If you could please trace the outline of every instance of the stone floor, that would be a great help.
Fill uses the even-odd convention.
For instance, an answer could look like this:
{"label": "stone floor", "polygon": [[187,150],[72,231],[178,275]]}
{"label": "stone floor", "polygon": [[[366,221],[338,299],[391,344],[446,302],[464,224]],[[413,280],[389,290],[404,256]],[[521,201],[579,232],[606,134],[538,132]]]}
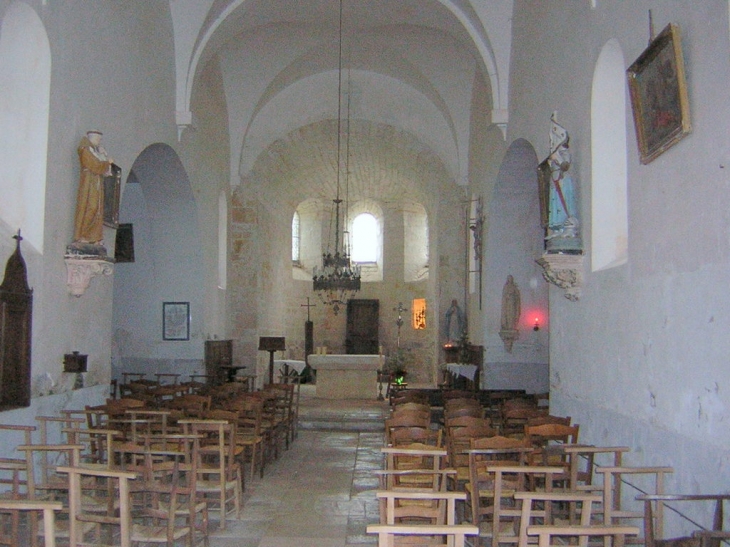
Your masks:
{"label": "stone floor", "polygon": [[383,421],[387,408],[386,403],[375,401],[328,401],[317,399],[309,386],[304,386],[300,407],[300,434],[289,450],[283,452],[278,461],[267,467],[264,477],[247,481],[242,513],[240,520],[229,520],[226,530],[220,530],[217,522],[213,522],[210,547],[341,547],[375,543],[375,537],[366,535],[366,525],[378,521],[378,506],[374,496],[378,481],[373,471],[382,467]]}

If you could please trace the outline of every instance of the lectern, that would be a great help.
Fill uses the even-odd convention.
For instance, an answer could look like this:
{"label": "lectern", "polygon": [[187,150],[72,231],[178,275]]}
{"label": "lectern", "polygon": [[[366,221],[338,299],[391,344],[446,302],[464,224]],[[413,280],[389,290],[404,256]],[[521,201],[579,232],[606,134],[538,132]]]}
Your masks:
{"label": "lectern", "polygon": [[285,351],[285,337],[260,337],[259,342],[259,351],[267,351],[270,353],[269,368],[269,384],[274,384],[274,353],[277,351]]}

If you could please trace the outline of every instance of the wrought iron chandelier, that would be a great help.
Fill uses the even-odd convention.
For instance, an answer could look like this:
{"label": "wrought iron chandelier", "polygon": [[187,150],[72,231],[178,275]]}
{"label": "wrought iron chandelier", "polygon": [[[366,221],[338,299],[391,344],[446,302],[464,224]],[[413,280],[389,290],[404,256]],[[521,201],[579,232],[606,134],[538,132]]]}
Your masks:
{"label": "wrought iron chandelier", "polygon": [[[343,46],[342,34],[343,22],[343,0],[339,1],[339,40],[338,63],[338,107],[336,197],[333,201],[334,207],[334,252],[330,249],[322,255],[322,265],[321,269],[315,266],[313,273],[313,288],[318,294],[323,304],[332,306],[333,311],[336,316],[341,308],[361,287],[361,273],[359,265],[352,265],[348,249],[348,234],[347,230],[340,231],[340,207],[343,201],[340,197],[341,176],[342,168],[342,148],[343,118],[342,114]],[[349,92],[348,94],[348,105],[345,129],[346,140],[345,179],[345,186],[349,189]]]}

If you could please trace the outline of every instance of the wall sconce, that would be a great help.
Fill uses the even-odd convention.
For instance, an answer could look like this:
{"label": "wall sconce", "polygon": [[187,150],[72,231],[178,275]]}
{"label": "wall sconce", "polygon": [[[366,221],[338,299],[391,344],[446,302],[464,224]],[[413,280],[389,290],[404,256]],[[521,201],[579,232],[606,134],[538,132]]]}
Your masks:
{"label": "wall sconce", "polygon": [[535,321],[533,326],[533,330],[535,331],[539,331],[540,327],[539,322],[539,318],[537,317],[536,316]]}

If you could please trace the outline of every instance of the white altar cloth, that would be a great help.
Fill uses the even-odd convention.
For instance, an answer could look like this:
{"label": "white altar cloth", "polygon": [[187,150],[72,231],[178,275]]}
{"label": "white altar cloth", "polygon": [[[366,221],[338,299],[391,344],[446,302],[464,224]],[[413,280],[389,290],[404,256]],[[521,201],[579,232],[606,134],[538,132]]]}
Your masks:
{"label": "white altar cloth", "polygon": [[317,371],[316,388],[317,397],[331,399],[367,399],[377,397],[377,371],[383,367],[385,357],[381,355],[309,355],[308,360],[311,367]]}
{"label": "white altar cloth", "polygon": [[446,363],[446,369],[453,374],[466,378],[472,381],[475,379],[475,375],[478,368],[476,365],[465,364],[459,363]]}

